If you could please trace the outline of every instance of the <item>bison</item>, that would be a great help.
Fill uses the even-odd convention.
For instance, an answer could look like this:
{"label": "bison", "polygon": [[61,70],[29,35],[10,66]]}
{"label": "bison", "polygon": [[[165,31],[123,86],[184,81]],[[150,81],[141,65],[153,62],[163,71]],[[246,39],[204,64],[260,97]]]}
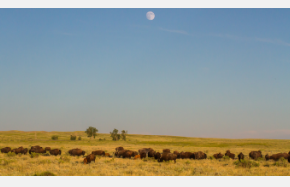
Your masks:
{"label": "bison", "polygon": [[154,158],[158,160],[159,159],[161,158],[161,155],[158,151],[156,154],[155,152]]}
{"label": "bison", "polygon": [[255,160],[257,160],[259,158],[263,158],[261,151],[260,150],[258,151],[252,151],[249,153],[249,157]]}
{"label": "bison", "polygon": [[105,155],[103,156],[107,157],[111,157],[109,153],[105,153]]}
{"label": "bison", "polygon": [[144,149],[139,149],[138,151],[139,153],[144,152],[147,154],[149,151],[155,151],[151,148],[142,148]]}
{"label": "bison", "polygon": [[96,158],[94,154],[91,154],[87,156],[86,157],[84,160],[84,164],[87,164],[92,162],[92,161],[96,162],[95,161]]}
{"label": "bison", "polygon": [[50,154],[55,156],[60,155],[61,155],[61,150],[57,149],[52,149],[54,150],[50,150]]}
{"label": "bison", "polygon": [[216,160],[217,159],[223,158],[224,155],[220,153],[216,153],[218,154],[214,154],[213,156]]}
{"label": "bison", "polygon": [[10,152],[14,152],[15,154],[19,154],[23,152],[24,148],[23,147],[19,147],[19,148],[14,149]]}
{"label": "bison", "polygon": [[182,152],[181,151],[180,156],[181,159],[185,159],[194,157],[194,153],[190,152]]}
{"label": "bison", "polygon": [[134,156],[138,155],[138,153],[134,151],[126,150],[123,154],[123,158],[127,158],[136,157]]}
{"label": "bison", "polygon": [[6,147],[1,149],[1,153],[7,153],[11,151],[11,148],[10,147]]}
{"label": "bison", "polygon": [[[141,159],[146,158],[146,153],[145,152],[141,152],[140,155],[140,157]],[[158,153],[160,154],[159,151]],[[155,155],[156,157],[156,154]]]}
{"label": "bison", "polygon": [[26,155],[28,151],[28,149],[26,147],[24,150],[23,148],[22,154]]}
{"label": "bison", "polygon": [[176,163],[176,161],[177,155],[172,153],[163,153],[160,159],[158,159],[158,162],[161,162],[165,161],[174,160],[174,163]]}
{"label": "bison", "polygon": [[241,151],[241,153],[239,153],[238,157],[239,161],[244,160],[244,155]]}
{"label": "bison", "polygon": [[122,147],[118,147],[114,149],[116,150],[116,152],[123,150],[125,149]]}
{"label": "bison", "polygon": [[140,155],[135,155],[134,160],[139,159],[140,159]]}
{"label": "bison", "polygon": [[50,151],[52,149],[49,147],[45,147],[45,148],[46,151]]}
{"label": "bison", "polygon": [[78,149],[75,149],[69,150],[69,154],[72,156],[78,156],[83,155],[84,156],[85,155],[85,151],[82,150],[77,148]]}
{"label": "bison", "polygon": [[148,152],[148,157],[154,157],[156,152],[157,151],[152,151],[152,150]]}
{"label": "bison", "polygon": [[170,149],[163,149],[163,153],[170,153]]}
{"label": "bison", "polygon": [[200,160],[201,159],[206,159],[207,157],[208,156],[204,153],[200,151],[196,152],[189,157],[191,158]]}
{"label": "bison", "polygon": [[37,145],[38,146],[32,146],[30,150],[29,149],[29,154],[31,154],[33,152],[37,153],[41,152],[42,153],[46,153],[46,151],[43,152],[44,149],[41,147]]}
{"label": "bison", "polygon": [[96,151],[92,151],[92,155],[93,154],[96,156],[105,156],[105,152],[102,150],[98,150]]}
{"label": "bison", "polygon": [[230,154],[230,150],[227,150],[225,154],[225,156],[227,156],[231,158],[232,159],[236,158],[235,157],[235,154],[231,153]]}
{"label": "bison", "polygon": [[289,154],[285,153],[277,153],[279,154],[274,154],[270,156],[267,154],[265,157],[265,158],[267,162],[270,158],[271,159],[275,161],[278,161],[279,159],[283,157],[283,158],[288,159],[289,162]]}
{"label": "bison", "polygon": [[177,151],[175,151],[172,153],[177,155],[177,159],[180,154],[178,151]]}

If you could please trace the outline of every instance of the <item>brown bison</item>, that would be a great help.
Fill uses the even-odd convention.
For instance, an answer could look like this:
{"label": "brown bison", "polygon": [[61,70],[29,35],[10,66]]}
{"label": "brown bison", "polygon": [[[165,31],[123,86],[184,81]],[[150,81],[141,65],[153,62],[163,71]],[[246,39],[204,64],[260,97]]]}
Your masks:
{"label": "brown bison", "polygon": [[223,158],[224,155],[220,153],[216,153],[218,154],[214,154],[213,156],[216,160],[217,159]]}
{"label": "brown bison", "polygon": [[14,149],[10,152],[14,152],[15,154],[19,154],[23,152],[24,148],[23,147],[19,147],[19,148]]}
{"label": "brown bison", "polygon": [[46,150],[39,146],[32,146],[30,150],[29,149],[29,154],[33,153],[32,152],[38,153],[42,152],[40,153],[46,153],[46,151],[43,152],[43,150]]}
{"label": "brown bison", "polygon": [[85,151],[84,151],[80,149],[76,148],[76,149],[69,150],[69,154],[72,156],[78,156],[83,155],[84,156],[85,155]]}
{"label": "brown bison", "polygon": [[123,150],[125,149],[122,147],[118,147],[114,149],[116,150],[116,152]]}
{"label": "brown bison", "polygon": [[52,149],[49,147],[45,147],[45,148],[46,151],[50,151]]}
{"label": "brown bison", "polygon": [[238,156],[239,161],[244,160],[244,154],[241,152]]}
{"label": "brown bison", "polygon": [[11,151],[11,148],[10,147],[6,147],[1,149],[1,153],[7,153]]}
{"label": "brown bison", "polygon": [[236,158],[235,157],[235,154],[231,153],[230,154],[230,150],[227,150],[225,154],[225,156],[227,156],[231,158],[232,159]]}
{"label": "brown bison", "polygon": [[134,156],[138,155],[138,153],[134,151],[126,150],[123,154],[123,158],[127,158],[136,157]]}
{"label": "brown bison", "polygon": [[139,159],[140,159],[140,155],[135,155],[134,160]]}
{"label": "brown bison", "polygon": [[158,162],[169,161],[170,160],[174,160],[174,163],[176,163],[176,160],[177,156],[175,154],[171,153],[163,153],[160,159],[158,159]]}
{"label": "brown bison", "polygon": [[61,150],[57,149],[52,149],[54,150],[50,150],[50,154],[55,156],[60,155],[61,155]]}
{"label": "brown bison", "polygon": [[190,152],[182,152],[180,153],[180,157],[181,159],[185,159],[189,158],[189,159],[194,157],[194,153]]}
{"label": "brown bison", "polygon": [[23,148],[22,154],[26,155],[28,151],[28,149],[26,147],[24,150]]}
{"label": "brown bison", "polygon": [[204,153],[200,151],[196,152],[189,157],[191,158],[200,160],[201,159],[206,159],[207,157],[208,156]]}
{"label": "brown bison", "polygon": [[[140,157],[141,159],[146,158],[146,153],[145,152],[141,152],[140,155]],[[159,151],[158,153],[160,154]],[[156,156],[156,155],[155,154],[155,156]]]}
{"label": "brown bison", "polygon": [[154,158],[157,159],[157,160],[161,158],[161,154],[158,152],[156,153],[155,154]]}
{"label": "brown bison", "polygon": [[170,153],[170,149],[163,149],[163,153]]}
{"label": "brown bison", "polygon": [[156,152],[157,151],[152,151],[152,150],[148,152],[148,157],[154,157]]}
{"label": "brown bison", "polygon": [[107,157],[111,157],[109,153],[105,153],[105,155],[103,156]]}
{"label": "brown bison", "polygon": [[258,151],[252,151],[249,153],[249,157],[255,160],[257,160],[259,158],[263,158],[261,151],[260,150]]}
{"label": "brown bison", "polygon": [[279,154],[274,154],[270,156],[267,154],[265,157],[265,158],[267,162],[270,158],[271,159],[275,161],[278,161],[279,159],[283,157],[283,158],[288,159],[289,162],[289,154],[285,153],[277,153]]}
{"label": "brown bison", "polygon": [[139,149],[138,151],[139,153],[144,152],[147,154],[149,151],[155,151],[151,148],[142,148],[144,149]]}
{"label": "brown bison", "polygon": [[87,156],[86,157],[84,160],[84,164],[87,164],[92,162],[92,161],[96,162],[95,161],[96,158],[94,154],[91,154]]}
{"label": "brown bison", "polygon": [[105,156],[105,152],[102,150],[98,150],[96,151],[92,151],[92,155],[93,154],[96,156]]}

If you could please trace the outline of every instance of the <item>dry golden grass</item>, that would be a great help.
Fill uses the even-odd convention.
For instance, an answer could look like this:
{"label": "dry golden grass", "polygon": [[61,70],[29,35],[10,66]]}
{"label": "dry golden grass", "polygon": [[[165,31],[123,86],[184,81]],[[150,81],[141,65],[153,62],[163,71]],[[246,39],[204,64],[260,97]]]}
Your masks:
{"label": "dry golden grass", "polygon": [[[84,132],[38,132],[35,140],[35,132],[5,131],[7,132],[0,132],[0,148],[8,146],[12,148],[16,148],[22,146],[26,148],[35,145],[39,145],[43,147],[59,148],[63,151],[61,156],[45,156],[41,155],[33,158],[29,155],[22,155],[0,154],[0,176],[29,176],[42,173],[48,171],[58,176],[193,176],[191,175],[204,176],[270,176],[275,175],[290,176],[290,163],[286,162],[276,165],[274,161],[259,160],[254,162],[260,165],[257,167],[245,168],[237,166],[233,163],[237,160],[222,159],[218,160],[212,159],[200,160],[178,159],[176,165],[172,162],[164,163],[159,163],[153,159],[135,160],[131,159],[113,158],[97,157],[96,162],[86,165],[82,163],[84,157],[74,157],[67,155],[68,150],[74,148],[80,148],[89,153],[94,150],[100,149],[113,155],[115,147],[122,146],[127,149],[136,150],[146,147],[150,147],[160,152],[165,148],[180,151],[191,151],[189,152],[201,151],[205,152],[209,157],[216,153],[220,152],[224,154],[227,149],[236,154],[243,152],[248,160],[248,153],[253,150],[261,150],[263,155],[290,151],[290,140],[227,139],[194,138],[167,136],[128,135],[127,141],[111,141],[109,134],[99,134],[96,138],[91,140],[86,136]],[[82,140],[70,141],[70,135],[82,136]],[[59,140],[51,140],[51,135],[59,135]],[[100,138],[105,140],[99,141]]]}

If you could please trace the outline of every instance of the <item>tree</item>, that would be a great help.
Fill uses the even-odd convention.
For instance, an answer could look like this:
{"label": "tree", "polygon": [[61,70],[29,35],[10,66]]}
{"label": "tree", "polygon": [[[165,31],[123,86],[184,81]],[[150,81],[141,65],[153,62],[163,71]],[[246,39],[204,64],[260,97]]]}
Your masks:
{"label": "tree", "polygon": [[129,131],[122,130],[121,135],[122,138],[125,142],[126,140],[127,132]]}
{"label": "tree", "polygon": [[87,137],[92,137],[90,138],[94,137],[94,139],[96,135],[97,136],[98,129],[97,129],[94,127],[90,127],[84,132],[89,136]]}
{"label": "tree", "polygon": [[120,134],[118,134],[118,130],[116,129],[114,129],[112,133],[111,131],[110,133],[113,140],[114,141],[116,141],[120,139]]}

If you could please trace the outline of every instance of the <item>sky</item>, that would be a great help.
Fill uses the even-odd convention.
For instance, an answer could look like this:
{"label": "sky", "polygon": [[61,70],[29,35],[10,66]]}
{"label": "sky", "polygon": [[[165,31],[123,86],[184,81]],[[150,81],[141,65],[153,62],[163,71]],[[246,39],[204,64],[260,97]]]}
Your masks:
{"label": "sky", "polygon": [[[0,9],[0,131],[14,130],[27,131],[84,131],[90,126],[96,127],[100,133],[108,133],[114,129],[127,130],[129,134],[168,135],[193,137],[224,138],[257,138],[290,139],[290,9],[142,9]],[[145,17],[148,11],[154,12],[156,18],[150,21]]]}

